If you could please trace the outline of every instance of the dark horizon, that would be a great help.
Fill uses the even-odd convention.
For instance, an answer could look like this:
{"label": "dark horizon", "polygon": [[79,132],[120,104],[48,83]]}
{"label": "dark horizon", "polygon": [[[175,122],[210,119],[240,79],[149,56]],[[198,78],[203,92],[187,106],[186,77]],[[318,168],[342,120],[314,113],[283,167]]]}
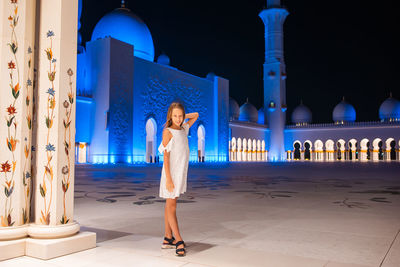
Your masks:
{"label": "dark horizon", "polygon": [[[291,112],[301,101],[310,108],[313,114],[313,123],[332,122],[332,113],[334,106],[340,102],[343,97],[356,108],[357,116],[356,121],[377,121],[380,104],[392,93],[398,100],[400,96],[399,88],[395,82],[395,50],[398,45],[395,41],[395,35],[398,18],[395,13],[394,3],[387,1],[383,4],[376,6],[348,2],[344,5],[322,4],[317,0],[306,1],[283,0],[282,3],[289,12],[284,27],[284,44],[287,75],[287,124],[291,123]],[[153,37],[156,58],[163,52],[170,57],[171,65],[183,71],[202,77],[211,71],[230,81],[230,95],[241,105],[248,99],[258,110],[263,103],[264,26],[258,14],[266,5],[266,0],[256,0],[251,4],[221,0],[217,2],[206,0],[199,3],[180,1],[139,1],[127,0],[125,5],[146,23]],[[82,26],[81,31],[84,43],[89,41],[94,27],[101,17],[116,8],[120,7],[120,0],[84,0],[81,19]]]}

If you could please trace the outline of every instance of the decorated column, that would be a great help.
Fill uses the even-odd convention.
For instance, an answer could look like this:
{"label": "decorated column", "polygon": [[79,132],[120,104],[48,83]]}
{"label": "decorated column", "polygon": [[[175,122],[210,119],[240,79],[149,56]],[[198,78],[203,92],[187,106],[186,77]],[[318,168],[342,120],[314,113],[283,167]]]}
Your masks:
{"label": "decorated column", "polygon": [[26,236],[30,213],[31,183],[31,152],[32,118],[33,64],[33,50],[35,10],[35,1],[30,0],[1,0],[0,5],[0,82],[1,86],[0,109],[0,240],[8,240],[20,238]]}
{"label": "decorated column", "polygon": [[29,235],[33,237],[46,238],[53,238],[71,235],[79,231],[79,225],[73,221],[75,142],[75,99],[76,85],[75,81],[77,50],[77,28],[78,0],[41,0],[40,11],[40,27],[37,36],[39,42],[38,87],[37,115],[36,166],[37,175],[35,189],[35,224],[29,228]]}

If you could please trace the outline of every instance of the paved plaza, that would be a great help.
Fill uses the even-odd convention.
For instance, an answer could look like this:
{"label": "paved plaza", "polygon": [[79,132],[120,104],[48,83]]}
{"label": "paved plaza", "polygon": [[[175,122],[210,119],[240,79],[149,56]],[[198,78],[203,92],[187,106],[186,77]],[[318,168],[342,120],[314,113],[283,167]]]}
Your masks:
{"label": "paved plaza", "polygon": [[0,266],[181,266],[189,267],[204,266],[231,266],[358,267],[367,266],[400,267],[400,164],[395,162],[330,162],[324,163],[292,162],[288,163],[247,163],[191,164],[189,168],[188,190],[178,201],[177,213],[182,235],[187,245],[187,257],[177,258],[173,249],[165,250],[160,249],[164,228],[164,200],[158,197],[161,165],[78,165],[76,169],[75,192],[75,218],[81,225],[81,231],[97,232],[97,248],[45,261],[27,257],[22,257],[1,262]]}

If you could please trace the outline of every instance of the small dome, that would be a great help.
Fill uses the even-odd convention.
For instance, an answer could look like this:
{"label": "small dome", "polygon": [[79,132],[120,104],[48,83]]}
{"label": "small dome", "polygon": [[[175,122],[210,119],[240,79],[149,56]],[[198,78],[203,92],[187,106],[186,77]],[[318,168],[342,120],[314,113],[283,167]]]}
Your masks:
{"label": "small dome", "polygon": [[157,59],[157,63],[164,65],[168,65],[169,66],[170,64],[170,60],[168,56],[164,54],[161,54]]}
{"label": "small dome", "polygon": [[300,105],[295,108],[293,112],[291,117],[292,123],[297,124],[311,123],[312,121],[312,114],[310,109],[302,103]]}
{"label": "small dome", "polygon": [[336,105],[333,111],[333,121],[336,122],[354,122],[356,119],[356,112],[354,108],[351,104],[347,103],[344,99],[337,105]]}
{"label": "small dome", "polygon": [[249,104],[248,99],[240,108],[239,120],[242,121],[248,121],[257,123],[258,119],[258,112],[256,108],[250,102]]}
{"label": "small dome", "polygon": [[240,112],[240,109],[238,104],[235,99],[234,100],[231,96],[229,99],[229,119],[232,120],[238,120]]}
{"label": "small dome", "polygon": [[385,121],[392,120],[399,120],[400,118],[400,101],[399,101],[391,96],[385,100],[381,105],[379,109],[379,117],[380,119]]}
{"label": "small dome", "polygon": [[150,61],[154,61],[154,46],[151,34],[148,28],[144,22],[127,8],[117,8],[100,19],[100,21],[96,24],[91,37],[91,42],[100,38],[111,37],[130,44],[134,46],[134,55],[140,58]]}
{"label": "small dome", "polygon": [[206,78],[210,80],[214,80],[214,77],[217,75],[213,72],[209,72],[206,76]]}
{"label": "small dome", "polygon": [[264,116],[264,110],[262,106],[258,111],[258,121],[256,121],[260,124],[264,124],[265,121]]}

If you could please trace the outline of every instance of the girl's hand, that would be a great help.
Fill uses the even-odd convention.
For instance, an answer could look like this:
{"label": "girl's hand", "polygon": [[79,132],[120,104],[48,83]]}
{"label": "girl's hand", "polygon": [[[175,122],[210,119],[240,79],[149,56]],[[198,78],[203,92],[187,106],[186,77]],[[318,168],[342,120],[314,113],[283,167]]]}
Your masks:
{"label": "girl's hand", "polygon": [[167,179],[166,183],[166,187],[169,192],[173,192],[174,188],[174,185],[172,181],[173,180]]}

